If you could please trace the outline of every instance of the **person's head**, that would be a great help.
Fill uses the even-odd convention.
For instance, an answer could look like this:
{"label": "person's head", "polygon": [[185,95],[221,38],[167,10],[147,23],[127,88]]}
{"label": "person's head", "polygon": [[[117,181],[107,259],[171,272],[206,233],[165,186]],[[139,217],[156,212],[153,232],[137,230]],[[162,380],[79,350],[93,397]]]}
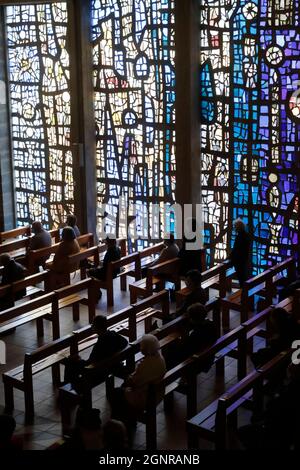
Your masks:
{"label": "person's head", "polygon": [[70,214],[68,215],[67,216],[66,221],[66,225],[70,227],[72,227],[76,226],[77,222],[77,217],[75,215],[71,214]]}
{"label": "person's head", "polygon": [[90,431],[96,431],[101,429],[101,425],[100,410],[95,408],[78,408],[76,416],[76,420],[75,423],[77,427]]}
{"label": "person's head", "polygon": [[201,287],[201,283],[202,277],[200,271],[196,270],[191,270],[186,274],[185,281],[186,285],[189,289],[193,290],[198,288]]}
{"label": "person's head", "polygon": [[144,335],[141,341],[141,352],[146,356],[153,356],[159,353],[160,347],[159,341],[158,340],[155,336],[150,334],[145,334],[147,335]]}
{"label": "person's head", "polygon": [[116,247],[117,243],[117,242],[116,238],[114,238],[106,237],[105,241],[107,246],[107,248],[111,248]]}
{"label": "person's head", "polygon": [[65,227],[62,232],[62,241],[69,242],[70,242],[76,239],[76,236],[73,228],[68,226],[69,227]]}
{"label": "person's head", "polygon": [[12,416],[3,414],[4,415],[0,415],[0,444],[5,444],[10,442],[16,427],[16,422],[14,418]]}
{"label": "person's head", "polygon": [[107,330],[107,318],[103,315],[96,315],[94,319],[92,325],[94,331],[99,335],[100,335],[106,332]]}
{"label": "person's head", "polygon": [[233,224],[234,228],[237,233],[238,233],[242,232],[246,230],[246,228],[245,224],[242,219],[238,218],[233,222]]}
{"label": "person's head", "polygon": [[174,244],[175,242],[175,238],[173,233],[172,233],[165,235],[164,243],[166,246],[170,246]]}
{"label": "person's head", "polygon": [[274,308],[271,313],[270,318],[271,326],[274,333],[280,335],[284,336],[288,328],[289,322],[288,314],[287,313],[285,309],[278,307],[279,308]]}
{"label": "person's head", "polygon": [[12,258],[11,257],[9,254],[10,253],[3,253],[0,257],[0,265],[6,267],[10,262]]}
{"label": "person's head", "polygon": [[187,316],[192,326],[196,326],[202,322],[204,321],[207,316],[207,310],[205,306],[200,303],[196,303],[187,308]]}
{"label": "person's head", "polygon": [[39,221],[34,221],[32,224],[32,232],[35,234],[41,233],[43,230],[43,226],[41,222]]}
{"label": "person's head", "polygon": [[111,419],[103,427],[103,442],[106,449],[117,450],[122,449],[126,449],[128,446],[128,437],[126,427],[123,422],[117,420]]}

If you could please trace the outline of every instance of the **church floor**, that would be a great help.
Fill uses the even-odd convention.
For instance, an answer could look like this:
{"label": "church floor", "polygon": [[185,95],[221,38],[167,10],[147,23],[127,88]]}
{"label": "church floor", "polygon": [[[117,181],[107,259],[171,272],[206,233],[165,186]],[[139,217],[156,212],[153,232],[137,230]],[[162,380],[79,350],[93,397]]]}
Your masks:
{"label": "church floor", "polygon": [[[51,381],[51,368],[34,377],[35,418],[33,425],[25,425],[24,420],[24,393],[14,388],[15,404],[15,409],[13,414],[17,423],[16,433],[24,436],[24,449],[42,450],[47,448],[61,438],[60,414],[57,401],[57,392],[53,389]],[[169,414],[165,414],[162,403],[157,409],[158,448],[168,450],[178,450],[187,448],[185,427],[186,396],[175,392],[173,410]],[[0,367],[0,374],[23,363],[25,353],[31,351],[45,343],[51,341],[51,325],[45,321],[45,338],[41,341],[37,341],[35,324],[33,322],[18,328],[14,333],[1,338],[6,343],[7,355],[7,364]],[[236,360],[226,357],[225,379],[216,379],[214,365],[208,373],[198,375],[198,411],[202,409],[237,381],[236,370]],[[81,305],[80,312],[80,322],[73,323],[71,309],[66,309],[61,312],[61,336],[88,324],[87,308]],[[102,421],[104,423],[110,418],[110,410],[105,394],[105,385],[103,384],[93,390],[93,406],[100,409]],[[145,449],[145,424],[138,424],[133,445],[133,449]],[[110,312],[117,311],[129,304],[129,293],[120,292],[117,287],[116,292],[116,304]],[[97,307],[97,313],[107,314],[106,303],[106,295],[104,291],[102,298]],[[0,390],[0,413],[4,412],[4,397],[3,384],[1,379]],[[246,423],[249,415],[246,411],[241,413],[241,424]],[[203,441],[199,443],[199,448],[203,449],[210,448],[210,444]],[[232,327],[237,325],[238,315],[232,315]],[[252,366],[249,362],[249,371]]]}

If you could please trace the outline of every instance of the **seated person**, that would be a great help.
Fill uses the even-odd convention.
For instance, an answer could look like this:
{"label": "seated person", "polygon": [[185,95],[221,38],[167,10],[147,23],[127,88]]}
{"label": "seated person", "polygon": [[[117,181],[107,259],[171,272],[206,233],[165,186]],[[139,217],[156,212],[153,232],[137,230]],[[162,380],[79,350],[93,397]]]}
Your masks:
{"label": "seated person", "polygon": [[119,450],[128,449],[128,437],[126,428],[124,424],[120,421],[111,419],[103,427],[103,439],[104,449],[108,451],[114,450],[118,451]]}
{"label": "seated person", "polygon": [[282,285],[279,288],[279,301],[283,300],[288,297],[292,297],[295,291],[300,288],[300,276],[298,276],[294,279],[285,279],[281,281]]}
{"label": "seated person", "polygon": [[184,340],[182,346],[182,357],[186,358],[206,348],[217,340],[218,336],[216,328],[214,324],[211,320],[207,319],[207,311],[204,305],[197,303],[190,306],[187,310],[187,317],[190,324],[191,330],[187,336]]}
{"label": "seated person", "polygon": [[[46,230],[44,228],[41,222],[37,221],[35,221],[32,225],[32,231],[34,235],[33,236],[30,240],[29,244],[28,251],[36,250],[44,248],[49,247],[52,245],[52,239],[50,233]],[[50,255],[49,255],[44,258],[39,260],[38,265],[39,266],[44,266],[46,262]]]}
{"label": "seated person", "polygon": [[71,214],[69,214],[68,216],[67,214],[66,225],[67,226],[72,227],[75,233],[76,238],[78,238],[80,235],[80,231],[77,225],[77,218],[75,215]]}
{"label": "seated person", "polygon": [[[88,275],[102,281],[106,280],[107,271],[109,263],[112,262],[117,261],[121,259],[121,253],[120,249],[117,245],[116,239],[111,238],[107,237],[106,240],[107,249],[102,265],[91,269],[87,270]],[[114,270],[113,277],[116,277],[120,272],[120,268]],[[100,299],[102,294],[100,289],[99,295]]]}
{"label": "seated person", "polygon": [[208,300],[208,295],[205,291],[201,286],[201,279],[202,281],[201,273],[197,270],[188,271],[185,281],[187,287],[190,291],[183,302],[181,306],[176,309],[175,316],[183,315],[187,311],[188,307],[196,303],[205,304]]}
{"label": "seated person", "polygon": [[23,446],[23,438],[19,437],[13,435],[16,427],[16,421],[12,416],[3,414],[5,415],[0,415],[0,451],[11,451],[22,450]]}
{"label": "seated person", "polygon": [[84,367],[91,365],[96,365],[100,362],[111,357],[115,354],[123,349],[127,346],[128,342],[123,336],[113,331],[107,330],[107,318],[102,315],[97,315],[94,319],[92,325],[94,332],[98,335],[98,339],[92,350],[88,359],[84,360],[80,356],[68,358],[65,362],[66,369],[65,370],[65,383],[72,383],[76,387],[80,387],[82,375],[87,372],[92,381],[94,372],[95,372],[95,378],[99,380],[99,371],[88,370]]}
{"label": "seated person", "polygon": [[102,422],[100,416],[100,410],[95,408],[78,408],[75,421],[75,426],[70,438],[66,440],[64,444],[57,448],[57,450],[76,451],[101,450],[102,446]]}
{"label": "seated person", "polygon": [[154,266],[173,259],[177,258],[179,253],[179,248],[177,244],[175,243],[174,234],[171,233],[164,241],[165,247],[160,253],[159,257],[154,261],[152,262],[150,266],[152,267]]}
{"label": "seated person", "polygon": [[275,308],[272,312],[270,318],[270,329],[271,337],[268,346],[259,350],[251,355],[251,359],[255,367],[258,368],[272,359],[281,352],[291,347],[294,340],[299,339],[300,335],[300,326],[294,317],[290,315],[282,308]]}
{"label": "seated person", "polygon": [[59,275],[62,275],[74,271],[78,268],[78,264],[71,266],[68,263],[68,256],[79,253],[80,251],[80,247],[76,239],[75,233],[72,227],[65,227],[62,232],[62,239],[56,252],[53,261],[49,267],[52,271]]}
{"label": "seated person", "polygon": [[[0,256],[0,265],[4,267],[2,274],[1,286],[8,285],[25,278],[26,268],[25,270],[24,266],[14,260],[8,253],[5,253]],[[0,298],[0,311],[14,306],[14,300],[18,300],[26,295],[26,287],[25,289],[17,292],[14,296],[14,298],[8,294]]]}
{"label": "seated person", "polygon": [[[160,383],[166,372],[166,366],[165,361],[160,352],[160,345],[158,340],[154,335],[148,334],[143,336],[141,343],[141,351],[144,357],[136,366],[135,370],[124,382],[123,386],[115,390],[110,398],[112,410],[112,418],[119,419],[129,426],[135,423],[137,416],[145,410],[147,400],[148,386],[152,384]],[[163,396],[163,389],[162,394],[161,399]]]}
{"label": "seated person", "polygon": [[[204,350],[214,343],[218,338],[217,330],[213,322],[207,319],[207,311],[204,305],[197,303],[188,307],[186,315],[187,322],[186,327],[186,331],[179,343],[174,344],[174,347],[168,348],[166,358],[167,365],[168,369],[173,367],[177,364],[192,356],[192,355]],[[211,357],[203,367],[203,371],[207,373],[214,361],[214,357]]]}
{"label": "seated person", "polygon": [[300,404],[299,400],[300,388],[300,366],[291,363],[287,369],[284,382],[280,388],[267,403],[266,408],[262,415],[257,419],[252,419],[252,424],[246,425],[239,428],[238,435],[240,441],[246,449],[281,450],[298,450],[300,446],[299,437]]}

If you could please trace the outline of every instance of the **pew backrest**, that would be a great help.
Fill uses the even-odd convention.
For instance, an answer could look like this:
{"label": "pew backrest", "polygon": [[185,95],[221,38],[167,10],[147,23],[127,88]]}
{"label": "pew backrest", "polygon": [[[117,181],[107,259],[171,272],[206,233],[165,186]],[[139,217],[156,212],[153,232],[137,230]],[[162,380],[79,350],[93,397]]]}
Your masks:
{"label": "pew backrest", "polygon": [[28,226],[19,227],[8,231],[0,232],[0,243],[2,244],[4,241],[22,236],[25,237],[29,237],[31,234],[31,228],[28,224]]}

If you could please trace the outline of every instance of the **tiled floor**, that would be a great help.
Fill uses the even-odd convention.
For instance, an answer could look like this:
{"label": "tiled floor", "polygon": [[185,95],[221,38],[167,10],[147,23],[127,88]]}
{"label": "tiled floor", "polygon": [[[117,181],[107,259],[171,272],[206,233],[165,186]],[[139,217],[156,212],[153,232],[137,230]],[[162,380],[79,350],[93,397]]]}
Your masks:
{"label": "tiled floor", "polygon": [[[33,425],[24,424],[24,397],[21,391],[15,390],[15,409],[13,414],[17,423],[17,433],[24,435],[24,443],[25,449],[45,449],[61,438],[60,414],[57,401],[57,392],[52,386],[50,368],[34,377],[35,417]],[[172,413],[165,414],[162,404],[158,407],[157,422],[159,449],[185,449],[187,445],[185,429],[186,396],[175,392],[174,408]],[[36,334],[36,326],[31,323],[18,328],[14,333],[1,338],[6,343],[7,353],[7,364],[0,367],[1,373],[23,363],[25,353],[33,350],[37,347],[51,340],[51,324],[45,323],[45,339],[37,341]],[[198,378],[198,407],[199,411],[213,400],[228,387],[237,381],[235,360],[227,358],[224,380],[216,379],[214,366],[207,374],[200,374]],[[61,336],[88,324],[87,308],[81,305],[79,322],[74,323],[70,309],[66,309],[60,313],[61,323]],[[101,385],[93,390],[93,406],[100,409],[103,423],[110,418],[110,410],[105,395],[105,386]],[[143,424],[138,424],[134,440],[134,449],[145,449],[145,428]],[[117,311],[130,303],[128,293],[118,291],[118,284],[116,280],[116,306],[110,311]],[[105,292],[98,306],[98,313],[107,313],[106,304],[106,297]],[[3,385],[1,380],[0,389],[0,414],[4,409],[4,398]],[[211,448],[206,442],[200,442],[201,448]],[[238,320],[237,314],[231,323],[233,328]]]}

